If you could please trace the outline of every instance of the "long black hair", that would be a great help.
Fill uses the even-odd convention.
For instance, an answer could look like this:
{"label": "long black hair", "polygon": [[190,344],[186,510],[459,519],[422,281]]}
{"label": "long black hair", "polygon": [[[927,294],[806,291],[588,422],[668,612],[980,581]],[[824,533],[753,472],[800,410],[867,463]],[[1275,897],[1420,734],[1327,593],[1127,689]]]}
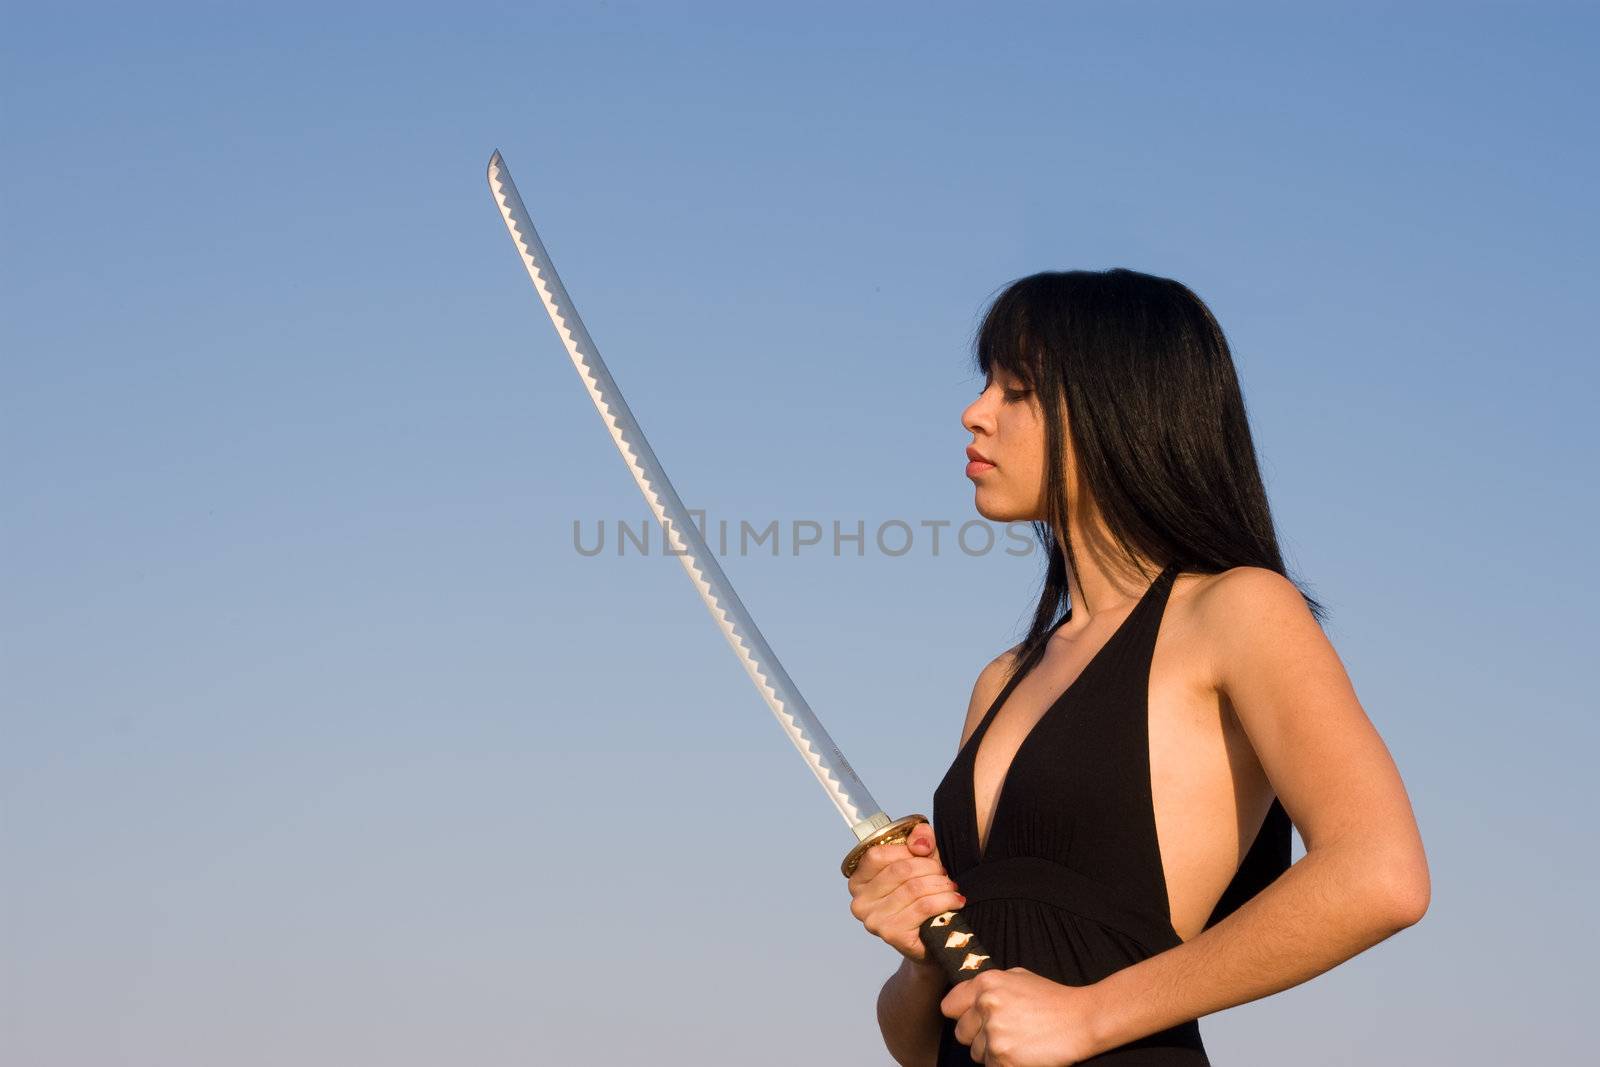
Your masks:
{"label": "long black hair", "polygon": [[[1063,443],[1068,430],[1080,480],[1098,507],[1118,551],[1142,574],[1144,561],[1179,564],[1182,571],[1216,573],[1247,564],[1286,574],[1229,346],[1211,311],[1188,287],[1170,279],[1116,267],[1105,271],[1047,271],[1009,283],[986,311],[973,345],[977,368],[987,379],[998,366],[1021,379],[1041,400],[1046,428],[1046,518],[1030,524],[1049,562],[1029,632],[1017,649],[1016,669],[1024,669],[1040,653],[1068,601],[1067,562],[1077,565],[1073,544],[1057,544],[1055,530],[1068,531],[1069,502]],[[1326,610],[1295,582],[1320,625]]]}

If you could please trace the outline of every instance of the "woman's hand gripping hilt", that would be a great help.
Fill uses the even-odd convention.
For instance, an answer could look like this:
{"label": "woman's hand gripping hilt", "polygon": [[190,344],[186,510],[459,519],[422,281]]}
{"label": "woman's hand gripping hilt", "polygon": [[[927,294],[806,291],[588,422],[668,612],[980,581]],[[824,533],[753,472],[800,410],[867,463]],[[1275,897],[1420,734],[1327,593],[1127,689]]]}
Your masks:
{"label": "woman's hand gripping hilt", "polygon": [[[929,958],[937,962],[952,985],[971,978],[994,965],[991,957],[979,943],[960,911],[947,911],[931,917],[921,924],[919,935]],[[916,814],[892,822],[856,845],[843,860],[841,869],[846,878],[851,877],[868,849],[880,844],[905,844],[914,826],[929,821],[924,815]]]}

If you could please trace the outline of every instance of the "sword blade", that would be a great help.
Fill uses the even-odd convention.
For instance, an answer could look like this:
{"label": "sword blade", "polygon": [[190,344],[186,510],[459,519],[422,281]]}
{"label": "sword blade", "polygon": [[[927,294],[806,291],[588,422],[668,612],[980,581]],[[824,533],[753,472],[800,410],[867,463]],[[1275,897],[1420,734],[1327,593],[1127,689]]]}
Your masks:
{"label": "sword blade", "polygon": [[890,823],[818,720],[749,615],[675,491],[606,366],[555,270],[499,151],[488,162],[488,182],[504,222],[550,318],[618,450],[662,529],[670,552],[677,555],[711,615],[775,717],[859,841]]}

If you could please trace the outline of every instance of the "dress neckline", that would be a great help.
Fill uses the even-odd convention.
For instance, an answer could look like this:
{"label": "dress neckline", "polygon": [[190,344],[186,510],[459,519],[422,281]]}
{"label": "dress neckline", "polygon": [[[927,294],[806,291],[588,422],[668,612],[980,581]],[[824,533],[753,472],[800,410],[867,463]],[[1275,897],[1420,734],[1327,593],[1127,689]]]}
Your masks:
{"label": "dress neckline", "polygon": [[[991,722],[1017,685],[1042,662],[1042,653],[1033,663],[1018,669],[993,702],[968,742],[970,753],[967,793],[974,847],[980,864],[989,858],[988,851],[1003,808],[1012,770],[1046,720],[1051,718],[1106,656],[1109,650],[1120,642],[1129,631],[1133,620],[1142,614],[1162,585],[1177,574],[1178,564],[1174,562],[1164,567],[1113,632],[1092,655],[1075,677],[1051,702],[1026,732],[1007,765],[1000,781],[990,813],[988,835],[983,834],[977,812],[976,765],[979,748]],[[1065,615],[1050,627],[1051,636],[1071,615]]]}

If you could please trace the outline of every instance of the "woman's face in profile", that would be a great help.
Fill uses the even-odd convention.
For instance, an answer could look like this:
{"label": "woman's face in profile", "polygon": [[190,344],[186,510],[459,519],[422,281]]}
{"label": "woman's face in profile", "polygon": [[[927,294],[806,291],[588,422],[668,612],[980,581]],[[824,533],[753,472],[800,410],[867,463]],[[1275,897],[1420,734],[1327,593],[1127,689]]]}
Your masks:
{"label": "woman's face in profile", "polygon": [[999,522],[1036,520],[1043,517],[1045,451],[1043,415],[1036,393],[1026,387],[1020,379],[997,367],[980,396],[962,412],[962,425],[974,435],[968,453],[967,477],[975,484],[975,507],[984,518]]}

